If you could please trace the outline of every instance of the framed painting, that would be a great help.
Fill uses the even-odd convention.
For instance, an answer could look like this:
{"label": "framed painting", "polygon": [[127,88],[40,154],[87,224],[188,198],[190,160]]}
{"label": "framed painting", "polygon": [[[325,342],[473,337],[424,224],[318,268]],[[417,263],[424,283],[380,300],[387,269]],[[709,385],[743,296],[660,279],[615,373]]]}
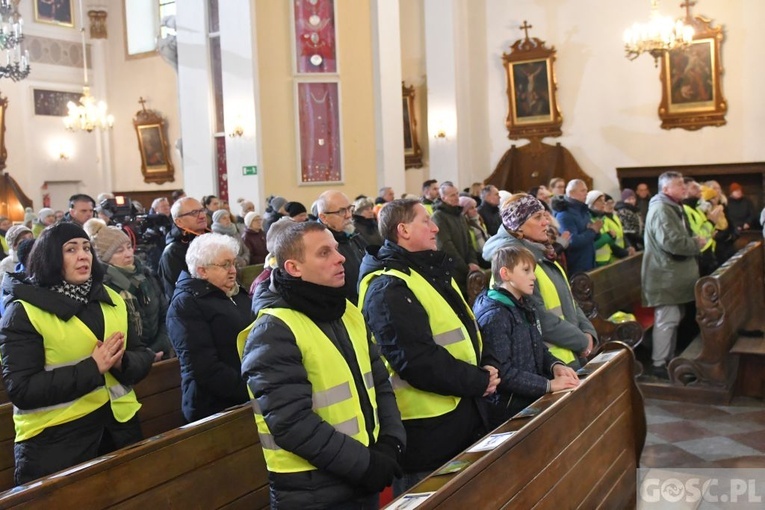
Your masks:
{"label": "framed painting", "polygon": [[73,18],[73,0],[34,0],[34,14],[36,22],[44,23],[67,27],[74,27]]}
{"label": "framed painting", "polygon": [[692,25],[695,31],[694,39],[687,47],[675,49],[665,53],[662,57],[661,75],[662,91],[662,99],[659,108],[659,116],[662,121],[661,127],[665,129],[681,128],[689,130],[696,130],[706,126],[720,126],[726,124],[727,103],[722,93],[721,77],[723,73],[723,68],[720,60],[723,37],[722,27],[712,27],[710,20],[699,15],[685,22]]}
{"label": "framed painting", "polygon": [[299,159],[299,172],[298,181],[300,185],[312,184],[342,183],[341,122],[339,95],[340,84],[333,80],[332,82],[296,82],[297,111]]}
{"label": "framed painting", "polygon": [[293,0],[292,5],[296,71],[300,74],[307,74],[320,73],[331,74],[338,73],[338,64],[337,59],[335,0]]}
{"label": "framed painting", "polygon": [[404,141],[405,169],[422,167],[422,150],[419,144],[418,139],[417,124],[415,112],[415,91],[414,86],[407,87],[402,81],[402,102]]}
{"label": "framed painting", "polygon": [[66,117],[68,113],[67,103],[72,102],[79,105],[80,98],[83,96],[82,92],[76,92],[60,91],[41,89],[33,89],[34,114],[40,116],[45,116]]}
{"label": "framed painting", "polygon": [[[511,47],[510,53],[504,53],[502,58],[506,72],[508,104],[506,123],[509,138],[513,140],[523,138],[540,140],[545,137],[554,137],[561,136],[562,117],[558,107],[556,94],[557,86],[554,70],[556,51],[554,47],[548,49],[543,41],[537,38],[529,38],[527,34],[525,39],[516,41]],[[524,26],[530,28],[524,21]]]}
{"label": "framed painting", "polygon": [[145,182],[163,183],[169,181],[174,181],[174,170],[167,143],[164,120],[160,114],[153,110],[146,110],[144,106],[136,115],[133,121],[137,136],[142,165],[141,169]]}

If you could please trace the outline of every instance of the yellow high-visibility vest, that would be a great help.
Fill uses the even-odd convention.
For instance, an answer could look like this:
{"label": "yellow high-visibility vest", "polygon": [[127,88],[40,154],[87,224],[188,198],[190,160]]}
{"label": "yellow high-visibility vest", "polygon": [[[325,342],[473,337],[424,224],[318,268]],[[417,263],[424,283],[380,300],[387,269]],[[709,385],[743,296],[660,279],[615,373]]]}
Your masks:
{"label": "yellow high-visibility vest", "polygon": [[[430,328],[434,342],[444,348],[456,359],[477,366],[478,358],[467,329],[450,305],[432,285],[416,271],[411,270],[409,274],[393,269],[385,269],[370,273],[361,280],[359,292],[359,302],[363,308],[365,295],[372,280],[381,275],[392,276],[403,280],[415,296],[428,315]],[[459,396],[442,395],[414,388],[398,375],[386,361],[397,403],[403,420],[429,418],[443,415],[455,410],[461,400]],[[469,316],[475,321],[472,311],[465,301],[453,278],[451,284],[460,297]],[[476,324],[480,352],[482,348],[480,333]]]}
{"label": "yellow high-visibility vest", "polygon": [[[369,437],[357,388],[351,370],[343,356],[333,343],[316,324],[303,313],[285,308],[262,309],[257,316],[271,315],[283,321],[294,335],[312,389],[313,411],[336,429],[367,446],[375,442],[379,433],[376,397],[367,337],[367,327],[359,310],[348,300],[342,320],[352,344],[357,362],[363,378],[369,400],[373,408],[374,424],[373,437]],[[276,442],[251,391],[248,387],[255,415],[255,420],[268,470],[272,472],[289,473],[317,470],[311,463],[295,454],[281,448]],[[237,347],[241,359],[246,341],[255,322],[238,334]]]}
{"label": "yellow high-visibility vest", "polygon": [[[35,409],[22,410],[14,406],[15,441],[20,442],[36,436],[47,428],[73,421],[89,414],[109,402],[116,421],[123,423],[131,419],[141,407],[132,388],[121,384],[107,371],[104,375],[105,384],[83,396],[71,401]],[[90,357],[99,340],[87,326],[76,316],[66,321],[23,300],[18,300],[26,312],[33,327],[42,336],[45,350],[45,370],[49,371],[62,366],[70,366]],[[104,287],[115,306],[105,303],[100,303],[105,325],[104,339],[119,331],[125,333],[125,345],[127,341],[127,314],[124,300],[112,289]]]}
{"label": "yellow high-visibility vest", "polygon": [[700,249],[703,252],[709,249],[715,249],[716,243],[713,238],[714,230],[714,225],[709,221],[704,213],[696,208],[683,204],[684,209],[690,225],[691,230],[695,235],[706,238],[709,241]]}
{"label": "yellow high-visibility vest", "polygon": [[[565,320],[562,310],[561,300],[553,282],[545,272],[540,263],[535,266],[535,274],[539,288],[546,310]],[[563,362],[568,364],[577,359],[574,353],[570,350],[563,347],[557,346],[546,342],[550,353]],[[569,285],[563,268],[556,262],[553,262],[561,273],[567,285]]]}

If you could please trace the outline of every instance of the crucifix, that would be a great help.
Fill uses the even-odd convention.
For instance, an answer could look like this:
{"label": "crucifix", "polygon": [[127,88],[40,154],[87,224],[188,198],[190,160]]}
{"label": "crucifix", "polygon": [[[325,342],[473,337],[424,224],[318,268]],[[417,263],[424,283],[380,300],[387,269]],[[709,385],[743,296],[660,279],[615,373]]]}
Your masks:
{"label": "crucifix", "polygon": [[686,20],[690,20],[692,19],[691,12],[690,10],[692,6],[696,5],[697,1],[684,0],[684,1],[680,6],[680,7],[685,9],[686,11]]}
{"label": "crucifix", "polygon": [[146,111],[145,105],[146,101],[141,95],[138,102],[141,104],[143,111]]}
{"label": "crucifix", "polygon": [[523,29],[525,33],[525,39],[527,40],[529,39],[528,34],[528,30],[531,28],[533,28],[533,25],[529,25],[526,20],[524,20],[523,25],[519,27],[522,31]]}

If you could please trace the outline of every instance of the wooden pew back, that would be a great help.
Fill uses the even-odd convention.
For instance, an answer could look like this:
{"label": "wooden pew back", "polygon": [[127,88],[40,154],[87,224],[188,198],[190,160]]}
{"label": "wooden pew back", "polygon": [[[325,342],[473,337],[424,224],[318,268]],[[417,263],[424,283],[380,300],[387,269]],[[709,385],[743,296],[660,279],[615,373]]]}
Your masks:
{"label": "wooden pew back", "polygon": [[[174,358],[155,363],[146,378],[135,386],[137,396],[142,405],[139,414],[143,436],[147,438],[176,428],[186,424],[181,409],[180,369],[178,359]],[[13,420],[13,405],[9,402],[0,405],[0,492],[13,488],[14,456],[13,450],[15,435]]]}
{"label": "wooden pew back", "polygon": [[246,404],[241,406],[143,441],[135,445],[17,488],[0,495],[0,509],[45,509],[62,507],[95,509],[116,508],[203,508],[207,509],[228,508],[269,508],[267,472],[254,421],[252,408]]}
{"label": "wooden pew back", "polygon": [[737,333],[743,329],[760,329],[763,323],[762,312],[765,307],[763,292],[763,280],[765,276],[763,261],[763,241],[751,243],[734,255],[713,273],[698,280],[695,287],[697,313],[696,318],[699,325],[701,342],[697,345],[692,344],[690,351],[670,361],[669,370],[673,383],[685,386],[685,390],[703,393],[703,397],[720,397],[716,400],[729,401],[732,396],[738,367],[738,357],[730,352],[740,343],[747,341]]}
{"label": "wooden pew back", "polygon": [[641,270],[643,253],[639,252],[634,255],[626,257],[606,266],[595,269],[586,273],[579,273],[571,276],[571,290],[576,301],[595,327],[599,335],[601,343],[612,341],[621,341],[635,348],[640,342],[643,335],[643,328],[639,323],[632,321],[616,324],[606,320],[617,311],[633,312],[641,302]]}
{"label": "wooden pew back", "polygon": [[456,458],[472,463],[465,469],[453,475],[430,476],[411,489],[410,493],[436,491],[417,508],[475,508],[486,509],[513,508],[634,508],[636,497],[636,470],[647,433],[642,397],[634,381],[633,370],[634,357],[630,349],[624,346],[606,363],[591,361],[588,367],[594,369],[577,390],[568,393],[548,394],[534,404],[544,409],[536,418],[509,420],[494,432],[515,431],[514,435],[493,450],[487,452],[463,453]]}

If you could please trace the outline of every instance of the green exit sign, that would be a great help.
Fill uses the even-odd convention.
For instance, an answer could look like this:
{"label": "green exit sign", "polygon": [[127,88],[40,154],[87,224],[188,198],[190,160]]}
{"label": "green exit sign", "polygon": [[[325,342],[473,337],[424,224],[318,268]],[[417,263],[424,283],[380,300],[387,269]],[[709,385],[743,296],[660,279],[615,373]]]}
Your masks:
{"label": "green exit sign", "polygon": [[253,175],[257,175],[257,168],[256,164],[251,166],[243,166],[242,168],[242,172],[244,176]]}

